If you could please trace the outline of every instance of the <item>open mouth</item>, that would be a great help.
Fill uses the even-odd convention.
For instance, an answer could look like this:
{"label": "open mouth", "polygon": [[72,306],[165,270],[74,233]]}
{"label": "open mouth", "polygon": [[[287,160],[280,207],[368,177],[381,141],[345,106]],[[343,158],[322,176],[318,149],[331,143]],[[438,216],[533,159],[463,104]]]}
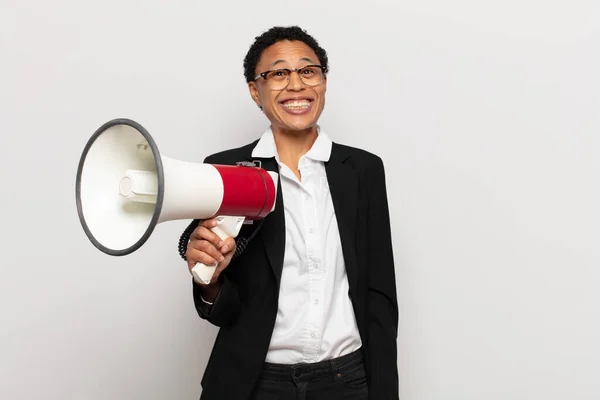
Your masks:
{"label": "open mouth", "polygon": [[286,111],[294,113],[300,113],[308,111],[311,107],[313,100],[311,99],[290,99],[292,100],[287,100],[280,103],[281,105]]}

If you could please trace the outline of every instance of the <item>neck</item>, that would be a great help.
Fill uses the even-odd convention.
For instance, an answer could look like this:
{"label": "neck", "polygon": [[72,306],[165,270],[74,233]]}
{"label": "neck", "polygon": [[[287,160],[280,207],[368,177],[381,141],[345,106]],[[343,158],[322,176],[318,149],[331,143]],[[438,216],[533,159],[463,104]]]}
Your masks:
{"label": "neck", "polygon": [[310,150],[318,136],[318,131],[316,126],[314,126],[304,130],[294,131],[272,127],[275,142],[280,161],[287,166],[299,177],[298,164],[300,158]]}
{"label": "neck", "polygon": [[298,131],[294,131],[279,129],[272,127],[275,142],[279,156],[282,162],[289,166],[286,161],[291,161],[295,168],[300,158],[310,150],[316,140],[318,135],[318,131],[316,126]]}

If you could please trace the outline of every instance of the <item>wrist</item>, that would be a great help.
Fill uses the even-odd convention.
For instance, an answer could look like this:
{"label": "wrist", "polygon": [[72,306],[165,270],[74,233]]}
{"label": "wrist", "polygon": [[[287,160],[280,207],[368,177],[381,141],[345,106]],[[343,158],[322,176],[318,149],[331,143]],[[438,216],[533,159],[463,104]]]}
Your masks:
{"label": "wrist", "polygon": [[221,288],[222,284],[220,280],[217,280],[216,282],[205,285],[198,285],[200,288],[202,298],[205,302],[209,303],[213,303],[217,296]]}

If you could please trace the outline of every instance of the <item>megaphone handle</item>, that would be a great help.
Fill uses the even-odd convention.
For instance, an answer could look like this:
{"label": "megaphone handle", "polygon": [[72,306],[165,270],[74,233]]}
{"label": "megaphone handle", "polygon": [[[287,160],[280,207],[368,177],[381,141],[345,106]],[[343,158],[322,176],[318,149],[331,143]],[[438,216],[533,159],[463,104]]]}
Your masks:
{"label": "megaphone handle", "polygon": [[[210,230],[218,235],[223,241],[230,237],[237,237],[245,219],[244,217],[220,216],[215,218],[217,225]],[[211,265],[206,265],[198,262],[192,269],[192,275],[197,282],[203,284],[209,284],[211,280],[218,263]]]}

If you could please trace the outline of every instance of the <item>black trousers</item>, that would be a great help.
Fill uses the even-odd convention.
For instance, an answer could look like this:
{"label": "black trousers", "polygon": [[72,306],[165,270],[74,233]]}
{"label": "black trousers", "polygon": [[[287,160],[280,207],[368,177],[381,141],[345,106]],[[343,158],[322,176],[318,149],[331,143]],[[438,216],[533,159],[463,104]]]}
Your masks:
{"label": "black trousers", "polygon": [[368,400],[368,383],[361,350],[349,354],[335,359],[322,362],[288,365],[265,363],[260,380],[251,399],[253,400]]}

